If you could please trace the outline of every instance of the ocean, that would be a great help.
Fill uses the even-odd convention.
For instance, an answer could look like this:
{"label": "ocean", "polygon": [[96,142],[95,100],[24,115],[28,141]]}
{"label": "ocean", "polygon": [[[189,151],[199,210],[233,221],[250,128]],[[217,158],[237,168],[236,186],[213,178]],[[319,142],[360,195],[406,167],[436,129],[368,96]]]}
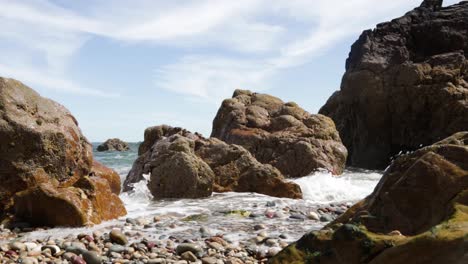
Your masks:
{"label": "ocean", "polygon": [[[270,231],[269,236],[283,236],[285,241],[290,242],[297,240],[305,233],[312,230],[320,229],[326,222],[311,220],[306,217],[311,212],[316,212],[321,208],[335,208],[349,206],[371,193],[382,176],[382,172],[348,169],[343,175],[336,177],[327,172],[317,172],[305,177],[292,180],[301,186],[304,198],[300,200],[273,197],[252,193],[214,193],[211,197],[200,199],[179,199],[153,200],[145,181],[135,184],[135,191],[130,193],[122,193],[121,197],[129,214],[121,219],[106,222],[90,228],[57,228],[32,232],[26,235],[31,238],[63,237],[93,230],[107,230],[112,227],[121,225],[130,219],[145,219],[150,222],[155,216],[172,219],[175,228],[158,229],[157,227],[143,228],[136,230],[151,238],[160,239],[172,236],[190,239],[203,228],[214,234],[223,234],[224,238],[236,244],[252,238],[252,226],[257,225],[265,226]],[[130,150],[125,152],[94,152],[94,158],[98,161],[118,172],[123,182],[137,156],[138,143],[130,143]],[[98,144],[92,145],[95,150]]]}

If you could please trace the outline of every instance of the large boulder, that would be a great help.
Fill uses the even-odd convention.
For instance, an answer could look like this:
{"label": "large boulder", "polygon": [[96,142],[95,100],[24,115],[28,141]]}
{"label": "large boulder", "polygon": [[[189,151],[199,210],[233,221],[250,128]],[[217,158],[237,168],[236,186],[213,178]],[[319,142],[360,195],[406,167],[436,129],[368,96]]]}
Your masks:
{"label": "large boulder", "polygon": [[270,263],[340,263],[344,264],[363,263],[392,263],[396,264],[413,263],[468,263],[468,242],[466,238],[468,233],[468,132],[460,132],[444,140],[410,154],[398,157],[388,169],[372,194],[352,207],[340,217],[322,230],[309,233],[275,257]]}
{"label": "large boulder", "polygon": [[165,198],[194,198],[207,197],[211,195],[213,186],[214,173],[208,165],[200,158],[195,153],[195,141],[177,134],[158,141],[153,147],[151,154],[151,161],[149,165],[150,180],[148,184],[148,188],[156,199]]}
{"label": "large boulder", "polygon": [[349,152],[348,162],[351,166],[373,169],[383,169],[389,165],[391,157],[401,152],[412,151],[431,144],[460,131],[468,130],[468,61],[466,57],[468,50],[468,2],[441,8],[442,0],[426,0],[420,7],[395,20],[377,25],[376,29],[364,31],[360,37],[353,45],[346,64],[346,72],[343,77],[340,91],[334,93],[319,112],[330,117],[334,120],[341,137]]}
{"label": "large boulder", "polygon": [[89,174],[92,166],[92,149],[91,145],[82,134],[74,117],[65,107],[51,100],[42,97],[32,89],[15,80],[0,77],[0,182],[1,180],[0,191],[1,212],[14,193],[35,185],[42,179],[36,179],[36,175],[42,175],[42,171],[46,173],[50,181],[56,182],[58,186],[65,187],[73,185],[78,179]]}
{"label": "large boulder", "polygon": [[125,142],[117,138],[113,138],[105,141],[105,142],[101,144],[97,147],[97,151],[101,152],[108,151],[127,151],[130,149],[128,143]]}
{"label": "large boulder", "polygon": [[[82,221],[78,219],[70,220],[70,226],[79,223],[98,223],[102,220],[107,220],[111,216],[120,216],[125,210],[119,198],[108,194],[109,184],[113,186],[114,192],[118,193],[115,176],[111,170],[102,165],[93,162],[92,151],[92,146],[82,134],[74,117],[66,108],[51,100],[42,97],[32,89],[15,80],[0,77],[0,179],[2,183],[0,187],[0,213],[4,216],[15,214],[39,223],[50,225],[54,225],[61,222],[53,219],[67,216],[57,215],[63,213],[53,207],[53,202],[49,204],[49,212],[42,214],[35,214],[27,210],[34,210],[41,207],[41,199],[57,201],[60,208],[72,208],[60,202],[66,198],[74,205],[80,192],[87,192],[89,197],[104,197],[108,196],[117,209],[115,213],[108,214],[107,210],[111,209],[96,210],[91,218],[89,208],[82,206],[73,206],[83,215],[88,214],[88,221]],[[104,179],[96,181],[96,188],[81,189],[77,184],[91,174],[96,175]],[[85,199],[79,203],[85,204],[90,199]],[[34,219],[27,216],[34,215]]]}
{"label": "large boulder", "polygon": [[[156,198],[172,197],[171,198],[210,196],[212,191],[221,192],[235,191],[240,192],[255,192],[278,197],[301,198],[302,194],[298,185],[294,183],[285,181],[281,173],[271,165],[259,163],[247,150],[240,146],[227,144],[215,138],[205,139],[199,134],[191,132],[181,128],[175,128],[165,125],[148,128],[145,132],[145,140],[140,146],[140,154],[124,182],[124,191],[132,190],[132,184],[143,179],[143,174],[152,174],[148,186]],[[211,182],[209,188],[205,188],[207,181]]]}
{"label": "large boulder", "polygon": [[294,178],[308,175],[312,172],[321,169],[325,169],[335,174],[341,174],[345,166],[347,151],[341,142],[340,137],[332,120],[322,115],[311,115],[294,103],[285,103],[278,98],[265,94],[254,93],[244,90],[236,90],[231,99],[224,100],[213,122],[213,128],[211,136],[218,138],[230,144],[241,145],[251,152],[259,162],[270,164],[280,170],[285,176]]}

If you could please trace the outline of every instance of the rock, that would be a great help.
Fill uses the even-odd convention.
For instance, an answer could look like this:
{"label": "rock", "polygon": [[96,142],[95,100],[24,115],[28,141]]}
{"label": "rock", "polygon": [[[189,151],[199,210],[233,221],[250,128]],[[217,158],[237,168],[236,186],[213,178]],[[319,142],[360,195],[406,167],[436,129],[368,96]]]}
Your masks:
{"label": "rock", "polygon": [[42,182],[50,182],[60,187],[64,187],[72,185],[80,178],[89,174],[92,164],[92,149],[91,145],[82,134],[74,117],[65,107],[51,100],[42,97],[32,89],[15,80],[0,77],[0,168],[0,180],[2,184],[0,191],[0,214],[11,206],[11,199],[15,193],[33,187]]}
{"label": "rock", "polygon": [[17,251],[26,251],[27,248],[25,244],[21,242],[14,242],[10,243],[10,249]]}
{"label": "rock", "polygon": [[53,226],[57,225],[76,226],[101,223],[101,221],[113,219],[126,214],[123,204],[118,196],[110,193],[109,186],[110,181],[89,176],[93,169],[92,147],[80,131],[77,121],[66,108],[51,100],[42,97],[34,91],[16,80],[0,78],[0,142],[0,168],[0,179],[3,183],[0,189],[0,213],[5,216],[11,214],[37,225]]}
{"label": "rock", "polygon": [[254,93],[242,90],[236,90],[232,99],[228,99],[223,102],[213,122],[212,137],[218,138],[230,144],[235,144],[245,147],[259,162],[270,164],[278,169],[287,177],[298,177],[305,176],[319,169],[326,169],[335,174],[341,174],[344,168],[347,155],[347,150],[342,144],[338,133],[332,120],[322,115],[311,115],[294,103],[284,103],[279,99],[270,95]]}
{"label": "rock", "polygon": [[39,263],[37,259],[35,258],[29,257],[25,257],[27,258],[22,258],[20,261],[20,263],[25,264],[37,264]]}
{"label": "rock", "polygon": [[204,251],[202,249],[199,245],[192,243],[182,243],[177,246],[176,251],[177,254],[180,255],[188,251],[189,251],[196,255],[200,254]]}
{"label": "rock", "polygon": [[320,219],[319,216],[316,212],[309,212],[308,216],[307,217],[311,220],[319,221],[318,220]]}
{"label": "rock", "polygon": [[198,260],[198,259],[191,251],[187,251],[183,253],[182,252],[181,257],[182,259],[190,262],[194,262]]}
{"label": "rock", "polygon": [[106,180],[95,177],[83,177],[71,187],[57,188],[45,183],[16,194],[14,200],[15,215],[27,219],[33,224],[43,226],[81,226],[89,224],[96,224],[106,220],[111,220],[126,214],[125,208],[119,197],[111,192],[109,185]]}
{"label": "rock", "polygon": [[194,198],[207,197],[211,195],[213,186],[214,173],[208,165],[200,158],[195,153],[195,141],[179,135],[173,135],[173,136],[160,140],[153,146],[152,159],[150,165],[151,178],[148,187],[152,194],[156,198]]}
{"label": "rock", "polygon": [[215,264],[219,263],[217,259],[213,257],[205,257],[203,258],[202,259],[202,264]]}
{"label": "rock", "polygon": [[468,132],[460,132],[444,140],[406,155],[399,156],[386,171],[372,194],[352,207],[344,214],[321,230],[308,233],[295,243],[286,248],[269,262],[274,263],[302,263],[307,259],[307,263],[344,263],[343,260],[350,264],[359,263],[390,263],[394,264],[415,263],[464,263],[468,260],[466,255],[468,227],[468,140]]}
{"label": "rock", "polygon": [[74,256],[71,261],[72,264],[87,264],[85,260],[78,256]]}
{"label": "rock", "polygon": [[[148,150],[141,154],[135,162],[125,181],[128,188],[137,180],[143,179],[141,175],[151,173],[151,179],[148,185],[155,198],[193,198],[210,196],[213,189],[217,192],[255,192],[279,197],[296,198],[301,198],[302,194],[300,188],[297,184],[285,181],[281,173],[271,165],[259,163],[247,150],[240,146],[227,144],[215,138],[205,139],[198,134],[194,134],[184,129],[172,128],[168,126],[148,128],[145,132],[145,140],[139,150]],[[144,147],[151,145],[146,140],[154,140],[152,148]]]}
{"label": "rock", "polygon": [[119,195],[121,190],[121,180],[119,174],[115,171],[94,160],[93,163],[91,175],[101,178],[106,179],[110,187],[112,192],[117,195]]}
{"label": "rock", "polygon": [[290,216],[291,219],[305,220],[306,218],[306,216],[302,214],[298,213],[292,213]]}
{"label": "rock", "polygon": [[109,236],[110,240],[114,243],[116,243],[120,245],[126,245],[128,242],[127,238],[121,231],[117,229],[113,229],[109,234]]}
{"label": "rock", "polygon": [[328,214],[325,214],[321,215],[319,220],[322,222],[330,222],[334,220],[332,216]]}
{"label": "rock", "polygon": [[97,151],[101,152],[108,151],[127,151],[130,149],[128,143],[125,142],[117,138],[112,138],[114,139],[109,139],[104,142],[97,147]]}
{"label": "rock", "polygon": [[349,152],[348,164],[357,167],[372,169],[384,169],[389,165],[391,158],[401,152],[413,151],[436,142],[457,132],[468,130],[468,75],[466,54],[468,50],[468,3],[462,1],[460,4],[441,8],[441,0],[425,0],[421,6],[401,17],[386,23],[379,24],[376,29],[365,31],[353,45],[346,66],[346,72],[343,77],[340,91],[335,92],[319,112],[334,119],[341,137]]}

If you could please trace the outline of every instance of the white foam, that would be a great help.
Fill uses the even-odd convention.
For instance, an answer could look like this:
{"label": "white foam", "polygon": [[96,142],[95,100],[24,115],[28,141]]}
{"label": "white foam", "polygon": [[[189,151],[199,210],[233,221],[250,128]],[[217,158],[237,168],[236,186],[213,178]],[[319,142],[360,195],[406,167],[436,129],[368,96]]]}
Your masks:
{"label": "white foam", "polygon": [[320,171],[308,176],[293,180],[296,183],[301,187],[303,194],[303,198],[309,202],[321,204],[327,203],[348,202],[353,202],[362,199],[371,193],[382,176],[381,172],[363,171],[356,172],[350,171],[345,171],[344,175],[336,176],[332,175],[330,172]]}

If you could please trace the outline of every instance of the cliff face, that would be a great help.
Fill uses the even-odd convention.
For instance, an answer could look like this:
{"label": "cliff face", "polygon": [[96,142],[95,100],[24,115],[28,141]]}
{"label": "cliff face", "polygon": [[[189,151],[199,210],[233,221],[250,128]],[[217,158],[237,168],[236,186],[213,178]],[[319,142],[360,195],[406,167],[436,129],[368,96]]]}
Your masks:
{"label": "cliff face", "polygon": [[353,166],[374,169],[382,169],[388,166],[391,157],[402,151],[411,151],[433,143],[456,132],[468,130],[468,61],[465,55],[468,51],[468,1],[448,7],[442,7],[442,0],[429,0],[424,2],[417,8],[403,16],[390,22],[380,24],[373,30],[366,30],[353,45],[349,57],[346,62],[346,72],[343,77],[340,91],[336,92],[319,112],[334,119],[343,142],[349,151],[348,163]]}

